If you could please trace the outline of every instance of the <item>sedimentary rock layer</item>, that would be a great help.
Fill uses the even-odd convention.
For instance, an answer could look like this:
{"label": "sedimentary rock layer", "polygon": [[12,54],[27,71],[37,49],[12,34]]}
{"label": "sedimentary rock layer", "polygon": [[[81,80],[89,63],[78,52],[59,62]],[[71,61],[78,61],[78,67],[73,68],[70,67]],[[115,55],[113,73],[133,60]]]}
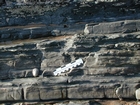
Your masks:
{"label": "sedimentary rock layer", "polygon": [[[115,99],[119,98],[128,99],[135,99],[135,91],[139,86],[140,49],[140,35],[139,30],[133,30],[131,26],[134,23],[133,28],[136,28],[136,24],[140,21],[138,19],[137,22],[132,22],[127,27],[122,29],[128,30],[132,29],[132,31],[128,31],[128,33],[125,33],[120,29],[126,25],[115,25],[120,23],[120,21],[114,23],[114,22],[106,24],[107,26],[112,25],[116,31],[119,30],[118,33],[111,34],[112,29],[108,27],[107,29],[102,28],[103,31],[95,31],[99,33],[82,34],[78,34],[64,37],[62,36],[58,39],[47,39],[35,41],[24,43],[9,45],[1,45],[0,48],[0,86],[0,95],[5,97],[0,97],[0,101],[11,101],[16,100],[21,101],[25,100],[27,101],[48,100],[53,100],[64,99],[62,100],[71,99],[93,99],[97,98],[102,99]],[[74,61],[79,58],[83,59],[84,64],[74,69],[70,72],[65,74],[68,76],[61,76],[55,77],[53,74],[54,70],[61,66],[69,63]],[[34,77],[32,74],[32,68],[39,68],[39,77]],[[100,23],[97,27],[104,27],[104,23]],[[95,27],[95,25],[86,25],[86,27]],[[117,89],[119,89],[119,93],[115,93]],[[125,23],[129,21],[125,21]],[[97,29],[101,30],[100,28]]]}

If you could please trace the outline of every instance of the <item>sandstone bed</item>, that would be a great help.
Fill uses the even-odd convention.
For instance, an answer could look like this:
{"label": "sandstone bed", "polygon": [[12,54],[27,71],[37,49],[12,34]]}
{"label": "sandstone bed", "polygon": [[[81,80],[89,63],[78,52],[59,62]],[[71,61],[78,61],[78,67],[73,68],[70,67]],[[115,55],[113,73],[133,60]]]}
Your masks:
{"label": "sandstone bed", "polygon": [[[50,2],[45,1],[37,2],[33,5],[29,0],[27,3],[14,1],[9,4],[9,0],[6,3],[1,1],[0,16],[0,102],[7,104],[31,104],[70,105],[136,105],[135,90],[140,88],[140,27],[139,0],[133,1],[112,1],[104,2],[88,0],[82,1],[73,1],[69,0],[64,2],[55,0]],[[61,76],[54,76],[53,74],[54,70],[67,64],[73,62],[80,58],[83,60],[83,64],[73,69],[71,72],[65,73]],[[32,75],[32,71],[35,67],[39,69],[39,76],[35,77]],[[120,88],[120,92],[116,94],[117,88]],[[118,101],[120,97],[125,101]]]}

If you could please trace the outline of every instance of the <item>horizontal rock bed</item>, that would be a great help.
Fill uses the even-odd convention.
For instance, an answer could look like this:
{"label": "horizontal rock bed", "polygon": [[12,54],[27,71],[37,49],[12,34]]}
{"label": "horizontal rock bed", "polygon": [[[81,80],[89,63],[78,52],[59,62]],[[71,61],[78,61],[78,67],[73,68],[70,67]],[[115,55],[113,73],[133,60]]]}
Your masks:
{"label": "horizontal rock bed", "polygon": [[[139,0],[132,0],[114,1],[98,0],[94,1],[90,0],[73,0],[59,1],[54,0],[50,1],[44,0],[38,0],[35,2],[28,0],[26,2],[21,0],[15,1],[5,0],[7,1],[1,0],[0,3],[0,103],[11,104],[17,103],[28,104],[36,104],[44,102],[44,103],[55,105],[59,104],[66,105],[94,105],[92,104],[101,105],[119,105],[126,104],[126,101],[131,100],[130,104],[136,104],[136,98],[135,93],[136,89],[140,88],[140,21],[139,8],[140,4]],[[63,70],[67,64],[73,64],[78,59],[82,60],[82,63],[76,65],[68,70]],[[61,71],[59,75],[54,75],[54,71],[59,68],[63,71]],[[118,101],[123,100],[125,101]]]}
{"label": "horizontal rock bed", "polygon": [[[1,45],[0,48],[0,101],[43,101],[50,100],[48,101],[57,100],[68,100],[91,99],[117,99],[121,98],[126,99],[131,99],[135,100],[135,91],[139,86],[139,80],[140,50],[140,35],[138,30],[134,30],[131,27],[131,22],[126,29],[127,30],[131,29],[134,31],[127,33],[120,32],[112,34],[112,30],[102,28],[102,33],[94,33],[77,34],[66,37],[62,36],[59,40],[55,39],[47,39],[35,41],[27,43],[23,43],[10,45]],[[53,74],[54,70],[62,66],[74,61],[79,58],[83,59],[84,64],[75,68],[69,73],[64,73],[64,76],[54,76]],[[37,67],[39,71],[39,76],[35,78],[32,74],[32,70]],[[86,25],[84,31],[89,28],[86,26],[93,27],[90,23],[90,25]],[[121,25],[114,25],[116,32],[119,26]],[[120,92],[116,94],[116,90],[120,87]],[[101,24],[99,26],[103,28],[104,24]],[[114,24],[114,22],[112,22],[112,27]],[[115,22],[118,24],[119,22]]]}
{"label": "horizontal rock bed", "polygon": [[50,101],[54,100],[55,101],[60,99],[63,100],[69,100],[89,99],[118,99],[118,97],[115,92],[115,90],[119,84],[123,84],[122,91],[122,93],[118,94],[124,99],[135,99],[135,93],[134,95],[135,90],[135,86],[137,85],[139,80],[139,76],[131,76],[131,78],[127,77],[119,76],[112,76],[106,77],[108,76],[103,77],[89,76],[77,76],[75,77],[49,77],[51,78],[44,77],[20,79],[9,80],[1,82],[0,86],[1,86],[0,90],[1,90],[0,94],[1,94],[0,100],[3,101],[41,101],[46,100]]}

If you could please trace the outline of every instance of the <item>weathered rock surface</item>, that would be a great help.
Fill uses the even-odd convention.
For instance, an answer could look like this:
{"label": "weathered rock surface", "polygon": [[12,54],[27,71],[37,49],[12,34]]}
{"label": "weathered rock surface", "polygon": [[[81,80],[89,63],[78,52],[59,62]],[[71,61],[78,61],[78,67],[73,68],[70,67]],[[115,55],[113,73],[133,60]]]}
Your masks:
{"label": "weathered rock surface", "polygon": [[[15,95],[12,99],[15,100],[28,100],[32,101],[43,100],[56,100],[61,99],[65,100],[70,99],[97,99],[95,98],[102,99],[118,99],[118,98],[115,92],[116,89],[119,84],[124,84],[122,88],[123,90],[123,92],[121,94],[123,99],[135,99],[135,86],[138,85],[139,79],[138,75],[137,77],[131,76],[131,78],[128,77],[126,78],[122,76],[118,76],[114,77],[113,76],[109,77],[105,77],[87,76],[82,76],[84,77],[79,76],[77,77],[72,77],[74,78],[68,77],[56,77],[44,78],[38,77],[39,78],[22,79],[15,79],[12,81],[5,81],[1,82],[1,96],[3,96],[3,95],[8,98],[1,97],[0,100],[2,101],[7,100],[11,100],[11,99],[12,96],[9,95]],[[13,85],[15,86],[14,90],[13,90],[9,87],[13,87]],[[10,90],[7,90],[6,86],[8,86]],[[7,91],[7,93],[3,92],[3,89]],[[21,88],[23,88],[23,91],[21,91]],[[111,81],[110,79],[111,77]],[[23,95],[24,93],[24,97]],[[17,95],[17,99],[16,97]]]}
{"label": "weathered rock surface", "polygon": [[139,29],[140,25],[139,27],[140,21],[138,20],[125,20],[127,21],[112,22],[109,23],[109,22],[97,24],[93,25],[95,24],[92,25],[92,24],[88,26],[88,25],[86,26],[84,32],[85,30],[85,34],[90,34],[88,33],[95,34],[104,34],[119,33],[126,33],[139,31]]}
{"label": "weathered rock surface", "polygon": [[[135,99],[135,94],[136,86],[138,89],[139,83],[139,79],[140,51],[140,44],[139,40],[140,36],[139,31],[135,32],[131,31],[128,33],[122,33],[108,34],[107,35],[105,31],[101,31],[105,33],[89,34],[82,34],[66,37],[62,36],[58,39],[44,39],[36,41],[32,41],[27,43],[9,45],[3,46],[5,45],[0,46],[0,72],[1,86],[0,90],[3,97],[0,98],[1,101],[22,100],[30,101],[49,100],[56,100],[61,99],[65,100],[70,99],[96,99],[94,98],[103,99],[119,99],[118,94],[115,92],[119,85],[123,85],[121,92],[119,96],[124,99]],[[53,72],[55,69],[71,62],[81,57],[85,63],[81,66],[72,70],[67,76],[61,77],[54,77]],[[37,68],[41,70],[39,76],[41,77],[33,78],[28,77],[34,77],[32,73],[32,68]],[[8,89],[6,95],[3,89]],[[127,27],[128,30],[132,28],[131,27]],[[9,80],[14,79],[13,82]]]}
{"label": "weathered rock surface", "polygon": [[0,101],[18,101],[16,100],[20,101],[18,100],[22,101],[23,99],[22,94],[23,96],[22,89],[23,88],[14,87],[16,88],[12,87],[13,88],[8,87],[4,88],[6,87],[2,87],[1,89],[0,87]]}
{"label": "weathered rock surface", "polygon": [[[107,1],[100,0],[94,1],[90,0],[64,1],[51,1],[41,0],[33,3],[32,1],[12,1],[7,0],[6,2],[0,1],[1,6],[0,11],[0,84],[0,102],[31,101],[46,101],[51,102],[63,100],[88,100],[83,102],[78,102],[70,101],[63,105],[90,105],[94,104],[100,105],[100,102],[89,101],[93,99],[117,99],[121,98],[124,99],[135,100],[135,90],[140,88],[140,39],[139,0],[133,1]],[[83,64],[62,74],[64,76],[54,76],[53,71],[60,67],[64,67],[65,65],[73,62],[80,58],[83,60]],[[112,102],[106,105],[121,105],[121,103]],[[33,73],[33,68],[37,68],[38,72]],[[115,91],[119,89],[119,93]]]}

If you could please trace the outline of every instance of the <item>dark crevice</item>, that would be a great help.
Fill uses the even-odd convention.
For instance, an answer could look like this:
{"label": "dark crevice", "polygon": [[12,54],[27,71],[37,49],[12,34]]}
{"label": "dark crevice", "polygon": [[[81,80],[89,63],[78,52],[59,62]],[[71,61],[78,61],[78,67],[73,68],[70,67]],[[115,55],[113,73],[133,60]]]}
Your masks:
{"label": "dark crevice", "polygon": [[25,100],[25,99],[24,96],[25,98],[24,92],[24,88],[22,88],[21,91],[21,95],[23,100]]}

